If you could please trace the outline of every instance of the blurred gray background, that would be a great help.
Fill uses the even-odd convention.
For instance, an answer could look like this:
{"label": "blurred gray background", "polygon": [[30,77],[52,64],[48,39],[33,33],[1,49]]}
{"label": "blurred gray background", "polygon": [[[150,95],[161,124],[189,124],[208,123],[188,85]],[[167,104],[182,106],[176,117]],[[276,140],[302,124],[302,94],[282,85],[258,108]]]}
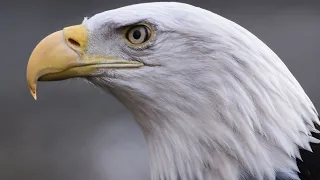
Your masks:
{"label": "blurred gray background", "polygon": [[[134,0],[39,0],[5,1],[0,2],[0,50],[1,54],[0,69],[0,164],[0,180],[145,180],[149,180],[148,154],[145,141],[138,126],[129,113],[115,98],[80,80],[72,80],[50,83],[40,83],[38,91],[38,101],[34,101],[28,91],[25,75],[27,62],[30,54],[37,43],[49,33],[70,25],[81,23],[85,16],[91,16],[99,12],[123,6],[148,1]],[[185,2],[208,9],[236,22],[255,34],[280,56],[304,88],[317,107],[320,102],[320,91],[319,72],[318,68],[320,64],[320,0],[302,2],[290,0],[259,2],[255,1],[190,0]]]}

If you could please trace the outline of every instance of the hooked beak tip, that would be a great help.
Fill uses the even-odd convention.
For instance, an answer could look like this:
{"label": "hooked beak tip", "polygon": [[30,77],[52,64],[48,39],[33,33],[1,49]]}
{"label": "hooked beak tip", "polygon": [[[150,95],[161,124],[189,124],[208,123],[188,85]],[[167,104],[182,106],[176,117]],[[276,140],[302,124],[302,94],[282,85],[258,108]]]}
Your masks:
{"label": "hooked beak tip", "polygon": [[36,87],[36,85],[34,85],[30,84],[29,87],[30,92],[32,96],[34,99],[35,100],[37,100]]}

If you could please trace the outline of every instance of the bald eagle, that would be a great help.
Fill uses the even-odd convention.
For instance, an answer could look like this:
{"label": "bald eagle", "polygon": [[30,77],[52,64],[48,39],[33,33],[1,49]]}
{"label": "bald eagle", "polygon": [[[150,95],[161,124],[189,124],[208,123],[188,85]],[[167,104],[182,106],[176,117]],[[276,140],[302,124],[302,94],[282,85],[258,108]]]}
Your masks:
{"label": "bald eagle", "polygon": [[312,133],[317,131],[314,124],[319,124],[318,114],[313,104],[297,81],[279,57],[266,45],[255,36],[239,25],[212,12],[187,4],[172,2],[159,2],[132,5],[99,13],[90,18],[85,18],[81,24],[64,28],[44,38],[35,48],[30,57],[27,68],[27,81],[32,95],[36,99],[36,81],[55,81],[79,77],[112,94],[130,110],[144,133],[150,152],[151,180],[252,180],[299,179],[296,159],[301,158],[299,149],[311,150],[310,143],[319,143]]}

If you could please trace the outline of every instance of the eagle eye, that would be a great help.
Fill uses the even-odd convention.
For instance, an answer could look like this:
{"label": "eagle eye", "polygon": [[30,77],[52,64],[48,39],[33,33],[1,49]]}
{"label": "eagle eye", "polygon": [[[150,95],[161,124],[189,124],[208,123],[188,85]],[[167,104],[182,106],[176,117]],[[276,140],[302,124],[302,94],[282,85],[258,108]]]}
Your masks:
{"label": "eagle eye", "polygon": [[148,41],[151,37],[151,31],[149,27],[145,25],[136,25],[134,26],[129,28],[129,29],[126,34],[126,39],[131,43],[135,45],[143,44],[144,43]]}

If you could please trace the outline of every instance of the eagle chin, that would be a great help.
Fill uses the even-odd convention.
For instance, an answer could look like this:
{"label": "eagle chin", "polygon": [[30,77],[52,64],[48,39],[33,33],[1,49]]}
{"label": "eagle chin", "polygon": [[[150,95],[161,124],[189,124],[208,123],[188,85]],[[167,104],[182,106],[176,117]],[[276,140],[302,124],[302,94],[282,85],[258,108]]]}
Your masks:
{"label": "eagle chin", "polygon": [[36,81],[54,81],[80,77],[113,94],[130,110],[142,129],[148,144],[151,156],[150,161],[152,180],[240,180],[244,179],[267,180],[275,180],[276,177],[298,179],[296,159],[300,157],[299,148],[311,151],[310,142],[318,142],[310,132],[317,132],[314,123],[319,124],[318,115],[314,106],[297,81],[277,55],[266,45],[250,32],[235,23],[209,11],[183,3],[167,2],[159,2],[132,5],[100,13],[84,20],[81,24],[64,28],[44,38],[37,46],[31,54],[27,69],[27,80],[32,95],[36,98]]}

